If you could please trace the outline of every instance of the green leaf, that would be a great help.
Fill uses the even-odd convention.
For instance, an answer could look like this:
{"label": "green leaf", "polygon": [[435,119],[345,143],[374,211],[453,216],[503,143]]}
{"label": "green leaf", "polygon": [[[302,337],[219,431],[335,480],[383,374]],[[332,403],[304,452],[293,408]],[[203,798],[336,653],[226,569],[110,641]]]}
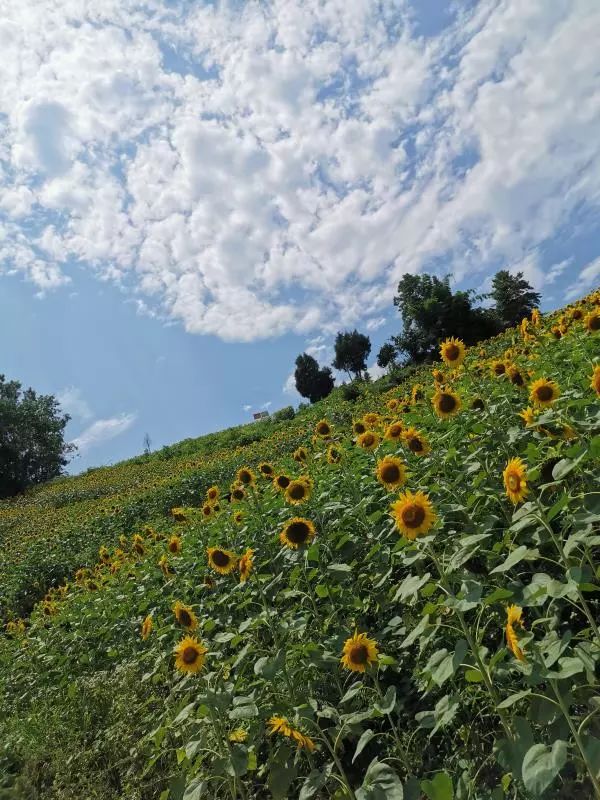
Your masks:
{"label": "green leaf", "polygon": [[396,701],[396,690],[394,686],[389,686],[381,702],[375,703],[375,709],[383,714],[387,714],[391,713],[394,708]]}
{"label": "green leaf", "polygon": [[508,697],[500,703],[498,704],[497,708],[502,709],[507,708],[513,705],[520,700],[527,696],[531,694],[531,689],[527,689],[513,694]]}
{"label": "green leaf", "polygon": [[522,771],[523,779],[526,789],[536,797],[540,797],[553,781],[565,764],[567,757],[567,743],[562,740],[556,740],[551,747],[543,744],[534,744],[527,752],[523,760]]}
{"label": "green leaf", "polygon": [[563,493],[561,496],[546,514],[547,521],[549,522],[557,516],[563,508],[567,506],[569,501],[569,497],[567,493]]}
{"label": "green leaf", "polygon": [[421,635],[426,629],[429,623],[429,616],[430,615],[426,614],[419,623],[407,636],[400,645],[401,649],[405,649],[414,643]]}
{"label": "green leaf", "polygon": [[393,602],[401,601],[417,594],[418,590],[427,583],[431,576],[429,572],[422,576],[414,575],[409,575],[399,586],[393,599]]}
{"label": "green leaf", "polygon": [[490,571],[490,574],[501,573],[505,572],[525,559],[530,560],[539,557],[539,550],[527,548],[525,545],[521,545],[512,552],[503,563]]}
{"label": "green leaf", "polygon": [[421,783],[421,789],[430,800],[453,800],[454,793],[452,780],[448,774],[444,772],[438,772],[432,780],[423,780]]}
{"label": "green leaf", "polygon": [[325,598],[329,596],[329,592],[327,587],[323,584],[318,584],[315,588],[316,593],[319,598]]}
{"label": "green leaf", "polygon": [[482,673],[477,669],[468,669],[465,673],[465,678],[468,682],[473,683],[481,683],[484,679]]}
{"label": "green leaf", "polygon": [[583,748],[585,752],[588,761],[594,773],[595,777],[600,777],[600,740],[590,734],[584,734],[582,737]]}
{"label": "green leaf", "polygon": [[343,563],[333,563],[328,565],[327,569],[335,575],[341,577],[345,576],[351,573],[352,571],[351,567],[347,564]]}
{"label": "green leaf", "polygon": [[359,740],[353,757],[352,764],[360,754],[364,748],[371,740],[375,735],[374,731],[372,729],[368,729],[364,731]]}
{"label": "green leaf", "polygon": [[231,720],[248,719],[258,716],[259,711],[257,706],[252,698],[241,696],[239,697],[235,697],[233,701],[234,708],[229,713],[229,717]]}
{"label": "green leaf", "polygon": [[285,655],[283,651],[279,651],[275,657],[271,659],[265,655],[257,660],[254,665],[254,671],[256,675],[260,675],[268,679],[272,679],[281,669],[284,663]]}
{"label": "green leaf", "polygon": [[351,685],[344,695],[340,701],[340,705],[350,700],[360,692],[364,685],[362,681],[357,681]]}
{"label": "green leaf", "polygon": [[466,640],[462,639],[457,641],[454,653],[448,653],[444,650],[439,651],[433,657],[443,656],[431,672],[431,678],[438,686],[442,686],[444,682],[454,674],[462,662],[468,650],[468,644]]}
{"label": "green leaf", "polygon": [[297,800],[310,800],[319,791],[324,787],[331,773],[332,767],[330,763],[328,766],[323,769],[315,769],[310,772],[303,784]]}
{"label": "green leaf", "polygon": [[490,605],[500,601],[505,600],[513,596],[514,592],[508,589],[498,588],[490,594],[486,596],[483,600],[484,605]]}
{"label": "green leaf", "polygon": [[200,775],[186,785],[182,800],[199,800],[206,796],[208,781],[204,780]]}
{"label": "green leaf", "polygon": [[381,763],[375,758],[371,763],[364,778],[361,788],[356,791],[355,794],[357,800],[403,800],[403,791],[401,782],[396,773],[387,764]]}
{"label": "green leaf", "polygon": [[289,788],[296,776],[296,769],[276,762],[271,765],[268,780],[268,786],[274,800],[286,800],[289,796]]}

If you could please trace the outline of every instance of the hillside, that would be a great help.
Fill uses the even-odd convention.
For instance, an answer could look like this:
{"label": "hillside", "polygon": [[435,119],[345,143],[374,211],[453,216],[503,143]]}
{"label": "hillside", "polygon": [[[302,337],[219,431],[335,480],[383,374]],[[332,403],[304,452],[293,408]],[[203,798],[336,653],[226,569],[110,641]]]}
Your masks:
{"label": "hillside", "polygon": [[[152,455],[50,483],[0,506],[0,615],[5,621],[0,650],[0,798],[64,800],[243,798],[464,799],[600,797],[600,724],[597,671],[600,654],[600,492],[600,291],[566,309],[534,320],[465,352],[451,341],[444,349],[445,361],[417,369],[410,382],[365,384],[357,402],[347,402],[340,391],[284,422],[265,421],[182,443]],[[276,475],[293,480],[285,492],[276,485]]]}

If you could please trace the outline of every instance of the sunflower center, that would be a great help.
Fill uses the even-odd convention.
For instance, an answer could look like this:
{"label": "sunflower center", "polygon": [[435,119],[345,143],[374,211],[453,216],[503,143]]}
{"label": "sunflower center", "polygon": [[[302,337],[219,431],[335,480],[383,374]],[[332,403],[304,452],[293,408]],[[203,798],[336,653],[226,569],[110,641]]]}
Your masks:
{"label": "sunflower center", "polygon": [[356,423],[354,427],[356,433],[360,435],[360,434],[364,433],[366,429],[364,425],[360,423]]}
{"label": "sunflower center", "polygon": [[230,560],[229,555],[224,552],[220,550],[215,550],[212,555],[213,561],[218,567],[225,567],[229,564]]}
{"label": "sunflower center", "polygon": [[537,388],[537,398],[543,402],[546,402],[552,399],[553,395],[553,391],[551,386],[547,385],[544,385]]}
{"label": "sunflower center", "polygon": [[402,427],[398,424],[392,424],[389,429],[389,433],[392,438],[399,438],[402,432]]}
{"label": "sunflower center", "polygon": [[300,500],[304,498],[305,494],[305,488],[303,484],[297,483],[293,483],[289,488],[289,494],[292,499],[296,500]]}
{"label": "sunflower center", "polygon": [[600,316],[596,315],[593,315],[589,320],[589,329],[595,331],[600,329]]}
{"label": "sunflower center", "polygon": [[422,524],[425,519],[425,511],[422,506],[415,504],[409,504],[402,512],[402,520],[408,528],[417,528]]}
{"label": "sunflower center", "polygon": [[369,434],[366,434],[363,441],[366,446],[370,446],[374,443],[374,438],[372,434],[368,433]]}
{"label": "sunflower center", "polygon": [[494,367],[494,371],[496,375],[500,375],[504,374],[505,370],[505,365],[503,364],[496,364]]}
{"label": "sunflower center", "polygon": [[447,359],[452,361],[457,359],[460,354],[460,350],[455,344],[451,344],[446,347],[445,352]]}
{"label": "sunflower center", "polygon": [[444,393],[440,395],[439,404],[439,409],[445,413],[449,413],[455,409],[456,405],[456,400],[453,396],[449,394]]}
{"label": "sunflower center", "polygon": [[191,665],[195,663],[198,658],[199,654],[196,648],[192,646],[188,646],[184,648],[182,655],[182,659],[185,664]]}
{"label": "sunflower center", "polygon": [[507,483],[510,491],[515,492],[519,491],[520,485],[520,479],[516,474],[512,474],[508,476]]}
{"label": "sunflower center", "polygon": [[192,620],[191,616],[188,611],[184,609],[180,609],[179,614],[179,620],[181,624],[187,627],[191,626]]}
{"label": "sunflower center", "polygon": [[400,478],[400,470],[398,465],[391,463],[387,463],[382,467],[381,472],[381,476],[383,481],[390,484],[398,482]]}
{"label": "sunflower center", "polygon": [[362,665],[368,663],[368,649],[366,645],[362,644],[358,644],[351,647],[349,655],[349,658],[352,663]]}
{"label": "sunflower center", "polygon": [[290,480],[287,476],[280,476],[277,480],[279,486],[284,489],[288,487]]}
{"label": "sunflower center", "polygon": [[417,453],[423,451],[423,444],[420,439],[415,437],[408,440],[408,446],[412,453]]}
{"label": "sunflower center", "polygon": [[302,522],[296,522],[289,525],[286,534],[288,539],[295,544],[299,544],[303,543],[307,540],[309,533],[308,526]]}
{"label": "sunflower center", "polygon": [[239,478],[241,482],[245,484],[249,484],[251,481],[251,476],[249,472],[247,471],[241,471],[239,475]]}
{"label": "sunflower center", "polygon": [[574,320],[578,320],[581,319],[582,315],[582,311],[579,309],[577,309],[572,312],[572,317]]}
{"label": "sunflower center", "polygon": [[233,497],[238,500],[243,498],[244,496],[244,492],[239,489],[235,489],[233,493]]}
{"label": "sunflower center", "polygon": [[519,371],[515,371],[511,376],[511,379],[514,385],[522,386],[524,382],[523,378],[520,372]]}
{"label": "sunflower center", "polygon": [[330,451],[330,456],[333,460],[337,460],[339,457],[339,453],[337,450],[333,449],[331,450]]}
{"label": "sunflower center", "polygon": [[318,427],[318,433],[323,436],[329,435],[330,431],[329,426],[326,424],[320,424]]}

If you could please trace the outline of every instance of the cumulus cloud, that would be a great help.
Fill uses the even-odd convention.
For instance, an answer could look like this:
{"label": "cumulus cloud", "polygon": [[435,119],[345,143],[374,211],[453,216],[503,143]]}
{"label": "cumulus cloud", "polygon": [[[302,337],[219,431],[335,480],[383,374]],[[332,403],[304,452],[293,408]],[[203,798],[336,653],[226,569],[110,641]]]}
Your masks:
{"label": "cumulus cloud", "polygon": [[566,294],[567,301],[570,301],[580,296],[585,294],[598,284],[600,277],[600,256],[586,265],[579,273],[577,278],[568,288]]}
{"label": "cumulus cloud", "polygon": [[3,132],[0,141],[0,262],[47,292],[69,281],[69,264],[75,261],[134,294],[140,308],[181,322],[188,331],[242,342],[292,332],[307,336],[365,322],[374,331],[402,272],[439,269],[483,283],[499,263],[525,270],[538,288],[557,277],[543,262],[544,247],[581,210],[596,214],[600,200],[600,87],[597,80],[596,42],[600,39],[600,8],[595,0],[485,0],[455,14],[454,21],[432,38],[419,35],[406,1],[276,0],[269,4],[213,4],[73,0],[63,3],[34,0],[10,4],[0,21]]}
{"label": "cumulus cloud", "polygon": [[71,441],[77,447],[80,454],[87,453],[91,448],[104,443],[120,435],[126,431],[132,426],[136,419],[136,414],[132,413],[124,413],[120,415],[112,418],[96,420],[83,431],[79,436]]}
{"label": "cumulus cloud", "polygon": [[67,413],[71,416],[81,420],[86,421],[92,418],[93,414],[92,410],[83,396],[81,390],[73,386],[64,388],[56,396],[63,412]]}

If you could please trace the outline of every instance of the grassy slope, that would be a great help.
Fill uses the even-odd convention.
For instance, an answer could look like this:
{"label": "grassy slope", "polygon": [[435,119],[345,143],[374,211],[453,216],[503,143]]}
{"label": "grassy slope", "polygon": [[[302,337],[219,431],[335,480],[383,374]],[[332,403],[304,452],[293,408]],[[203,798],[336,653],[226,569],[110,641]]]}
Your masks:
{"label": "grassy slope", "polygon": [[[466,368],[448,379],[463,399],[463,412],[446,422],[431,413],[432,378],[428,368],[416,374],[426,396],[399,415],[425,432],[432,443],[432,454],[418,459],[400,445],[385,441],[375,455],[355,447],[350,422],[367,410],[389,415],[385,402],[409,392],[413,383],[380,395],[381,384],[370,387],[354,406],[337,394],[283,424],[262,423],[183,443],[163,453],[50,484],[0,508],[0,600],[6,617],[28,613],[46,589],[71,579],[77,567],[95,565],[101,544],[112,550],[107,566],[99,564],[92,579],[50,598],[51,617],[38,604],[27,622],[27,633],[0,639],[0,698],[7,715],[0,722],[0,797],[103,798],[205,797],[295,797],[314,767],[314,797],[341,797],[340,781],[359,788],[375,755],[389,764],[373,768],[391,798],[399,775],[407,797],[419,781],[447,768],[459,797],[491,797],[508,772],[518,797],[538,796],[521,784],[523,755],[533,742],[569,741],[567,764],[551,786],[549,797],[592,792],[580,754],[551,700],[522,700],[505,712],[494,712],[494,703],[537,683],[530,663],[535,652],[550,665],[552,652],[570,660],[573,714],[580,722],[593,707],[590,688],[597,654],[578,592],[587,592],[587,608],[597,617],[593,528],[600,516],[594,493],[600,447],[598,401],[588,382],[599,340],[576,321],[559,342],[545,335],[553,321],[547,318],[529,343],[512,330],[468,354]],[[180,524],[168,512],[173,505],[197,506],[213,482],[226,491],[238,466],[267,460],[293,476],[303,471],[290,455],[299,443],[307,445],[314,490],[308,503],[292,508],[265,482],[235,509],[243,509],[244,521],[236,526],[228,506],[206,523],[195,510]],[[372,475],[377,458],[397,451],[409,466],[408,488],[428,491],[438,518],[436,538],[412,545],[395,530],[387,512],[391,498]],[[528,381],[543,374],[558,380],[563,394],[540,430],[524,426],[517,414],[527,403],[527,390],[491,376],[488,362],[507,350]],[[552,536],[571,542],[569,582],[548,531],[528,503],[519,522],[503,491],[502,468],[513,455],[527,461],[531,494],[551,521]],[[182,636],[170,610],[175,599],[191,604],[201,623],[197,632],[209,649],[204,673],[184,679],[173,671],[172,648]],[[382,654],[378,680],[339,670],[341,647],[356,626],[376,639]],[[249,583],[208,574],[206,545],[255,550],[255,568]],[[521,666],[504,647],[505,604],[511,601],[523,606],[529,630],[537,618],[534,641],[524,645],[529,662]],[[296,551],[280,548],[280,527],[296,513],[312,520],[318,532],[313,547]],[[317,742],[315,753],[297,752],[283,736],[269,737],[264,723],[274,713],[284,714]],[[326,415],[345,454],[340,465],[328,464],[312,432],[319,417]],[[169,558],[172,575],[166,579],[156,564],[173,532],[182,537],[182,553]],[[507,736],[503,723],[518,743],[492,758],[492,744]],[[139,639],[140,623],[150,613],[155,627],[147,641]],[[137,557],[130,547],[134,531],[143,535],[145,554]],[[228,731],[241,726],[248,736],[243,744],[228,743]],[[475,395],[485,400],[484,411],[468,410]],[[440,582],[429,547],[448,576]],[[525,558],[501,566],[522,545]],[[585,727],[600,740],[594,717]],[[484,649],[469,652],[469,641],[477,640]],[[572,425],[574,438],[564,438],[564,424]],[[113,554],[122,534],[124,555]],[[563,462],[553,478],[553,458]],[[568,540],[574,531],[588,541]],[[337,737],[335,760],[328,751]],[[365,748],[353,759],[358,740]]]}

